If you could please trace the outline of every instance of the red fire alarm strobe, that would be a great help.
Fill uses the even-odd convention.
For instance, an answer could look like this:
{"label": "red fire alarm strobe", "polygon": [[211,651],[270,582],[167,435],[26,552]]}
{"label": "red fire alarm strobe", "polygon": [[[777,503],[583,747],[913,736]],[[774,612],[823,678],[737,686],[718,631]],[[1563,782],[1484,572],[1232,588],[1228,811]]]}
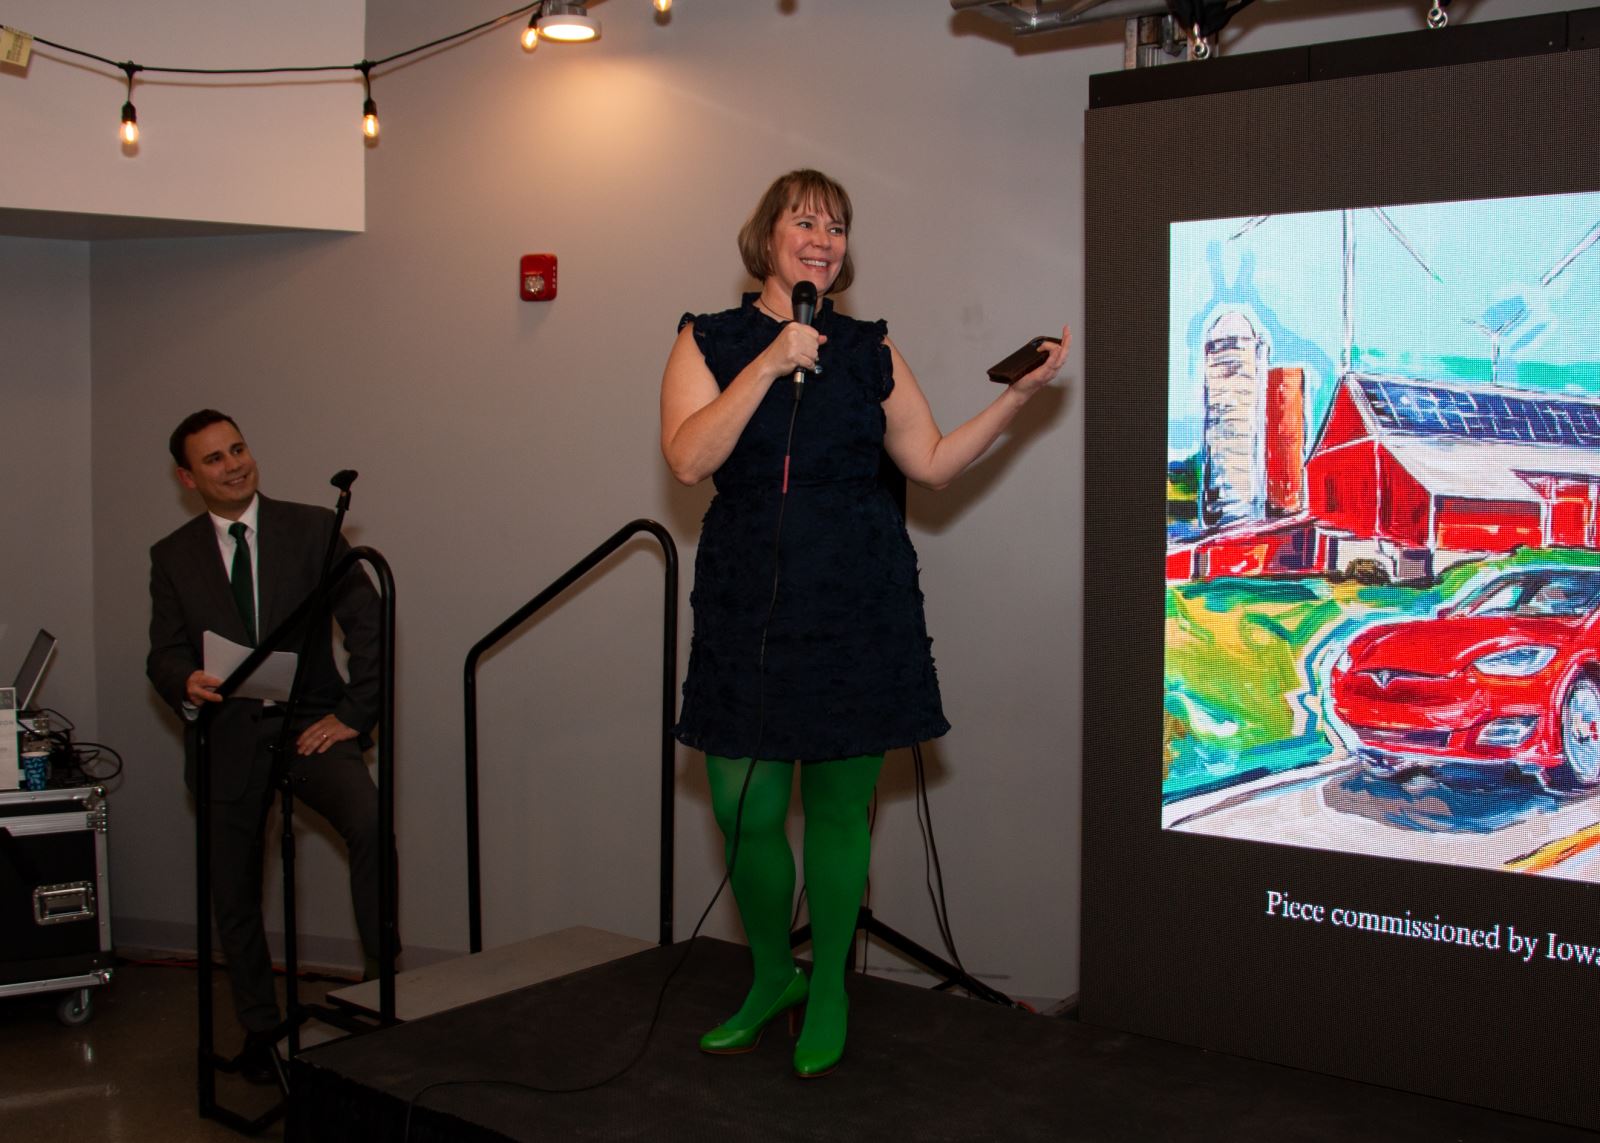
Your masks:
{"label": "red fire alarm strobe", "polygon": [[557,293],[557,258],[553,253],[522,255],[520,267],[520,294],[524,301],[544,301],[554,299]]}

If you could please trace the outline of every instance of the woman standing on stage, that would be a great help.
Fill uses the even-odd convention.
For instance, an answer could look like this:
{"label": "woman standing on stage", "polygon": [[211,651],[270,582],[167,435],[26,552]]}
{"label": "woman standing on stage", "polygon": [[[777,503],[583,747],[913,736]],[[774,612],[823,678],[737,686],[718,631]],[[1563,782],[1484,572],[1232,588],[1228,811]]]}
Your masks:
{"label": "woman standing on stage", "polygon": [[[695,623],[677,738],[705,752],[713,810],[724,835],[731,882],[753,959],[754,981],[741,1009],[699,1041],[707,1053],[750,1051],[773,1018],[806,1006],[793,1066],[802,1078],[826,1074],[842,1057],[848,1024],[844,974],[869,865],[868,807],[885,753],[947,732],[924,619],[915,554],[898,509],[876,477],[882,449],[907,478],[942,489],[988,449],[1026,401],[1061,369],[1071,337],[1065,328],[1041,365],[1001,391],[989,406],[949,434],[941,433],[914,377],[880,321],[865,322],[837,313],[827,295],[845,290],[855,273],[847,247],[853,209],[844,188],[820,172],[799,169],[773,182],[738,235],[744,266],[762,286],[733,310],[683,317],[664,375],[661,398],[662,450],[674,477],[690,486],[710,476],[718,489],[703,522],[691,602]],[[805,820],[803,862],[813,936],[813,970],[809,979],[792,959],[789,937],[796,871],[784,828],[797,761]],[[812,325],[795,319],[796,286],[822,300]]]}

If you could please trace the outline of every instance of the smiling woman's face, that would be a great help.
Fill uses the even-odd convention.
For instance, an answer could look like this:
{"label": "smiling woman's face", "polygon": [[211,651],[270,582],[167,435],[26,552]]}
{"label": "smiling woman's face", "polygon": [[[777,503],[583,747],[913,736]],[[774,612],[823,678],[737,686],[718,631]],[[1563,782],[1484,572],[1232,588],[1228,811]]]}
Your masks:
{"label": "smiling woman's face", "polygon": [[771,237],[772,278],[782,289],[784,296],[790,296],[796,283],[803,280],[812,282],[816,286],[819,297],[826,294],[838,276],[846,253],[847,237],[845,226],[819,203],[811,202],[791,207],[775,223]]}

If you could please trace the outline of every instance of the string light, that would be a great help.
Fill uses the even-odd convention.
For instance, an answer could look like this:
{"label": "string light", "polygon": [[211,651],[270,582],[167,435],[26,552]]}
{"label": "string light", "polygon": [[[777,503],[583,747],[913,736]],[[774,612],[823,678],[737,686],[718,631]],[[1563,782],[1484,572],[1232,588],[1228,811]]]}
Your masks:
{"label": "string light", "polygon": [[371,95],[370,71],[372,64],[364,60],[357,66],[362,74],[366,96],[363,106],[362,131],[367,140],[378,140],[380,128],[376,104]]}
{"label": "string light", "polygon": [[120,65],[127,75],[127,97],[121,109],[120,137],[124,145],[131,147],[138,143],[140,133],[137,121],[137,112],[132,100],[133,75],[141,69],[138,65],[128,62]]}
{"label": "string light", "polygon": [[[535,0],[502,15],[377,60],[363,60],[358,64],[240,68],[163,67],[118,61],[36,35],[28,37],[34,42],[121,69],[127,76],[127,97],[122,106],[119,136],[126,147],[136,146],[140,135],[136,109],[132,101],[133,78],[138,71],[198,75],[252,75],[325,72],[355,70],[361,73],[364,89],[362,128],[366,140],[377,140],[380,132],[377,108],[371,94],[371,69],[447,44],[529,13],[529,20],[520,37],[524,50],[532,52],[542,37],[565,42],[583,42],[600,37],[600,22],[587,14],[587,3],[570,0]],[[670,12],[673,0],[651,0],[657,13]]]}

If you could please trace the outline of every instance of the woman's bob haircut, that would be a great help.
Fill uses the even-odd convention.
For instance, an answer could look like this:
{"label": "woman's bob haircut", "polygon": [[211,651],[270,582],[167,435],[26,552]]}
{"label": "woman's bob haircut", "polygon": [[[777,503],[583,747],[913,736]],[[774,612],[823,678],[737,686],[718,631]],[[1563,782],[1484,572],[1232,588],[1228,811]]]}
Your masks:
{"label": "woman's bob haircut", "polygon": [[[820,208],[844,226],[847,237],[852,223],[853,208],[848,194],[840,184],[826,175],[811,169],[800,169],[781,176],[765,192],[754,211],[738,232],[738,246],[746,270],[757,281],[764,281],[772,275],[771,238],[778,221],[789,211]],[[854,278],[853,262],[848,247],[836,279],[828,292],[837,293],[846,290]]]}

